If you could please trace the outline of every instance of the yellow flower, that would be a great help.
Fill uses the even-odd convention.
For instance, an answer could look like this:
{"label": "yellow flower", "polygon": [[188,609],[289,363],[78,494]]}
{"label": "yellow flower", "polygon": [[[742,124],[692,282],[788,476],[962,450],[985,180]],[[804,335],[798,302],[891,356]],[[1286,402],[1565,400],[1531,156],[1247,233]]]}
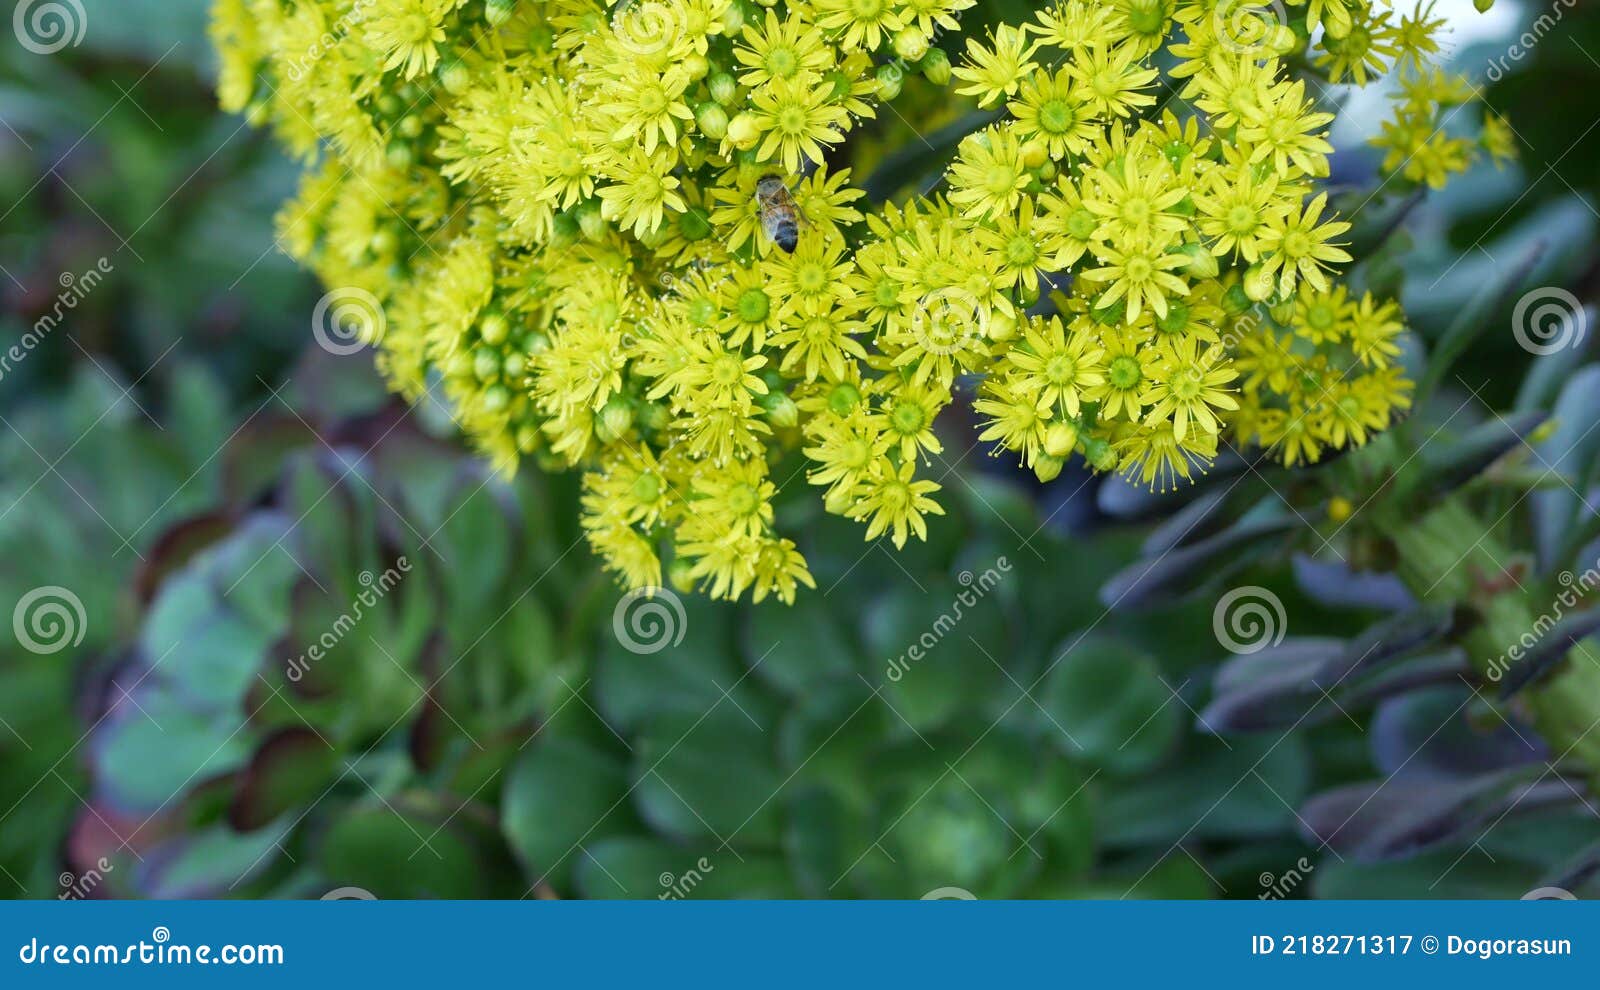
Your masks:
{"label": "yellow flower", "polygon": [[[1433,64],[1443,22],[1424,0],[1409,14],[1363,0],[1291,0],[1292,30],[1253,0],[1230,22],[1213,0],[1051,0],[1017,23],[958,19],[976,0],[816,0],[737,5],[730,0],[646,0],[609,7],[576,0],[366,0],[355,22],[349,0],[215,0],[211,34],[220,50],[219,96],[309,164],[277,224],[282,244],[329,286],[366,290],[384,310],[367,335],[384,379],[411,402],[437,391],[474,449],[505,474],[523,464],[582,472],[581,521],[586,541],[630,587],[673,581],[717,597],[791,600],[813,577],[777,513],[772,466],[796,456],[824,511],[862,522],[867,539],[925,537],[938,485],[915,477],[918,462],[943,453],[934,422],[948,404],[970,393],[980,441],[1016,452],[1041,480],[1056,477],[1069,457],[1161,487],[1204,470],[1224,440],[1261,445],[1292,466],[1368,440],[1410,406],[1410,387],[1398,362],[1405,317],[1392,297],[1352,294],[1338,278],[1349,224],[1330,213],[1325,185],[1333,102],[1306,73],[1360,85],[1385,76],[1392,110],[1374,138],[1385,183],[1438,185],[1485,156],[1501,164],[1516,152],[1510,124],[1489,113],[1476,135],[1448,125],[1475,88]],[[792,253],[762,230],[792,205],[800,236]],[[854,127],[888,99],[892,112],[868,130]],[[971,125],[973,100],[994,116]],[[954,157],[942,176],[923,163]]]}
{"label": "yellow flower", "polygon": [[1000,25],[993,33],[991,45],[987,46],[975,39],[969,39],[967,45],[967,64],[954,68],[953,75],[965,84],[956,87],[957,93],[977,97],[980,106],[996,106],[1002,98],[1016,93],[1022,81],[1038,67],[1031,60],[1038,47],[1037,43],[1029,41],[1025,32],[1007,25]]}
{"label": "yellow flower", "polygon": [[439,47],[446,39],[444,21],[448,14],[461,4],[462,0],[389,0],[363,16],[360,22],[365,42],[384,57],[383,67],[386,71],[399,69],[403,78],[410,79],[424,72],[431,72],[439,61]]}
{"label": "yellow flower", "polygon": [[1197,351],[1199,341],[1191,337],[1167,346],[1164,358],[1158,366],[1157,376],[1146,396],[1151,406],[1145,416],[1145,423],[1152,426],[1170,420],[1174,440],[1181,444],[1189,434],[1191,421],[1206,434],[1214,435],[1221,431],[1215,410],[1235,410],[1239,403],[1223,388],[1238,375],[1224,358],[1221,347],[1212,344],[1203,354]]}
{"label": "yellow flower", "polygon": [[943,509],[929,497],[941,488],[936,482],[913,480],[915,463],[908,460],[897,471],[880,459],[876,472],[862,485],[862,493],[851,509],[851,517],[857,519],[870,518],[864,538],[870,541],[887,532],[897,548],[903,547],[909,535],[913,533],[920,539],[926,539],[927,531],[924,515],[944,515]]}
{"label": "yellow flower", "polygon": [[1324,270],[1330,265],[1349,262],[1352,256],[1329,241],[1350,229],[1350,224],[1342,221],[1319,222],[1328,195],[1322,192],[1303,207],[1292,207],[1286,212],[1269,220],[1260,241],[1264,256],[1261,267],[1262,278],[1278,278],[1278,291],[1285,296],[1293,290],[1297,278],[1303,278],[1318,289],[1327,289],[1328,283]]}
{"label": "yellow flower", "polygon": [[787,172],[798,172],[801,158],[813,161],[821,160],[824,146],[841,141],[848,121],[848,114],[843,108],[830,102],[833,85],[808,73],[792,77],[776,78],[753,92],[753,121],[764,137],[756,154],[763,160],[779,160]]}

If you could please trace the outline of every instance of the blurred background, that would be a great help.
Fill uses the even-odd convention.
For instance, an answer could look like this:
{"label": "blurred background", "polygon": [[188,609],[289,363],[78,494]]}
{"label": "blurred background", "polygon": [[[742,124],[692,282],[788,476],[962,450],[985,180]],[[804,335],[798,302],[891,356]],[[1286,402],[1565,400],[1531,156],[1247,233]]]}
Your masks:
{"label": "blurred background", "polygon": [[[804,547],[820,586],[792,607],[713,605],[690,597],[626,601],[593,562],[576,529],[574,478],[493,476],[456,441],[444,412],[387,398],[364,353],[330,354],[310,334],[319,288],[276,250],[273,215],[298,173],[263,136],[215,110],[204,0],[66,0],[67,37],[45,45],[0,38],[0,466],[0,604],[13,621],[0,643],[0,892],[9,897],[1518,897],[1548,881],[1578,889],[1592,878],[1600,820],[1583,773],[1507,777],[1564,760],[1516,716],[1487,709],[1474,686],[1420,677],[1426,691],[1333,693],[1270,718],[1237,718],[1241,667],[1214,627],[1220,595],[1232,587],[1268,588],[1306,641],[1343,644],[1405,609],[1407,595],[1377,560],[1362,574],[1295,552],[1194,557],[1198,592],[1121,601],[1112,578],[1163,545],[1158,520],[1175,506],[1070,468],[1046,487],[981,451],[957,408],[946,417],[949,509],[926,543],[894,554],[819,515]],[[1398,281],[1417,336],[1435,343],[1508,266],[1592,301],[1598,288],[1600,28],[1589,3],[1498,3],[1484,16],[1463,0],[1436,8],[1458,25],[1450,57],[1516,131],[1522,160],[1501,171],[1487,164],[1412,203],[1373,269]],[[1525,399],[1536,363],[1507,331],[1478,336],[1439,393],[1465,427]],[[1339,126],[1335,182],[1372,189],[1382,94],[1359,93]],[[1569,373],[1589,350],[1559,356]]]}

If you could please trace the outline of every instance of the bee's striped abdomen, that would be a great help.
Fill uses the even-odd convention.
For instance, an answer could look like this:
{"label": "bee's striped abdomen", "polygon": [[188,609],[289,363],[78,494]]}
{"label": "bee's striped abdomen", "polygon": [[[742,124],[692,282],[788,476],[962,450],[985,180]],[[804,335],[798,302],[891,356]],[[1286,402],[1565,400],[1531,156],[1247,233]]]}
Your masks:
{"label": "bee's striped abdomen", "polygon": [[780,177],[770,174],[757,182],[756,196],[761,225],[766,234],[785,252],[794,253],[798,240],[798,211],[789,189]]}
{"label": "bee's striped abdomen", "polygon": [[797,222],[793,216],[779,216],[772,221],[770,231],[773,241],[787,253],[793,253],[797,246],[798,234]]}

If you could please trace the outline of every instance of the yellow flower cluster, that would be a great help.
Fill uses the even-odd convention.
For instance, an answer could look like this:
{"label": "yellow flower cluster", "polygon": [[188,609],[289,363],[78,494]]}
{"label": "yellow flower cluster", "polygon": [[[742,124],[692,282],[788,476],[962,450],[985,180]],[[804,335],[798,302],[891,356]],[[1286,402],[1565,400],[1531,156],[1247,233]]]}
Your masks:
{"label": "yellow flower cluster", "polygon": [[[384,308],[367,331],[392,386],[412,399],[441,390],[463,430],[506,472],[530,456],[548,469],[584,469],[583,524],[592,545],[630,586],[694,585],[718,597],[791,598],[811,577],[795,543],[778,530],[774,498],[800,476],[820,488],[826,511],[863,522],[865,538],[923,536],[940,486],[923,475],[944,453],[933,422],[971,381],[983,438],[1050,480],[1070,456],[1162,486],[1203,469],[1224,443],[1265,446],[1290,465],[1366,439],[1407,406],[1410,386],[1394,363],[1403,322],[1395,302],[1350,292],[1335,279],[1350,224],[1335,217],[1317,183],[1329,174],[1325,86],[1399,77],[1400,109],[1381,137],[1387,174],[1432,183],[1471,160],[1472,145],[1435,127],[1440,106],[1460,104],[1460,84],[1429,65],[1440,25],[1427,5],[1396,21],[1388,5],[1361,0],[1290,0],[1290,6],[1231,0],[1064,0],[1021,25],[988,23],[970,0],[304,0],[216,0],[222,102],[268,126],[313,166],[280,218],[282,243],[332,287],[369,292]],[[933,132],[961,134],[944,173],[912,166]],[[1481,139],[1497,156],[1509,150],[1502,124]],[[934,187],[896,202],[868,202],[910,188],[927,179]],[[965,40],[957,66],[936,43]],[[798,242],[779,236],[792,210]]]}

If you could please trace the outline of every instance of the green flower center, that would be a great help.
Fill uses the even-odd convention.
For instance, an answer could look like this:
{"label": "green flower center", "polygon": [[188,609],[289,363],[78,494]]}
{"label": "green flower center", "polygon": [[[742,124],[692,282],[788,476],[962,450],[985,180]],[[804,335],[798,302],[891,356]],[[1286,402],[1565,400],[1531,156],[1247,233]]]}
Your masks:
{"label": "green flower center", "polygon": [[777,125],[779,130],[786,134],[793,135],[799,135],[806,130],[809,119],[807,113],[801,106],[792,104],[783,108],[777,116]]}
{"label": "green flower center", "polygon": [[714,383],[726,387],[731,386],[739,382],[743,374],[743,365],[737,354],[726,353],[715,359],[711,367],[711,376]]}
{"label": "green flower center", "polygon": [[688,303],[687,314],[692,324],[699,327],[709,326],[717,314],[717,306],[709,297],[701,296]]}
{"label": "green flower center", "polygon": [[769,74],[775,77],[787,79],[795,74],[799,67],[799,60],[795,51],[787,47],[776,47],[769,52],[766,62],[766,68]]}
{"label": "green flower center", "polygon": [[1095,216],[1085,208],[1079,207],[1068,218],[1066,226],[1068,234],[1076,240],[1087,240],[1092,237],[1098,225]]}
{"label": "green flower center", "polygon": [[692,209],[686,213],[682,214],[679,220],[679,229],[685,239],[689,241],[696,241],[704,239],[711,234],[711,227],[706,217],[698,210]]}
{"label": "green flower center", "polygon": [[1187,304],[1180,301],[1170,301],[1168,305],[1167,314],[1157,320],[1157,328],[1165,333],[1176,334],[1182,331],[1188,326],[1190,309]]}
{"label": "green flower center", "polygon": [[1153,35],[1163,31],[1166,19],[1161,0],[1133,0],[1128,7],[1128,22],[1133,31],[1140,34]]}
{"label": "green flower center", "polygon": [[1188,368],[1169,383],[1169,387],[1174,395],[1185,402],[1193,401],[1199,397],[1203,386],[1203,377],[1198,368]]}
{"label": "green flower center", "polygon": [[808,264],[797,268],[795,275],[795,283],[798,290],[803,294],[810,295],[818,293],[826,288],[829,275],[823,266],[816,264]]}
{"label": "green flower center", "polygon": [[871,462],[871,449],[869,444],[864,440],[858,438],[845,442],[840,449],[840,463],[848,467],[857,469],[866,467]]}
{"label": "green flower center", "polygon": [[1022,268],[1031,267],[1038,255],[1037,247],[1032,238],[1020,233],[1011,238],[1006,245],[1006,256],[1010,265],[1015,268]]}
{"label": "green flower center", "polygon": [[746,323],[761,323],[767,319],[770,309],[770,302],[768,296],[762,289],[752,288],[744,291],[739,298],[737,305],[738,314],[741,320]]}
{"label": "green flower center", "polygon": [[1016,187],[1017,173],[1004,165],[995,165],[989,170],[986,181],[986,187],[990,192],[998,195],[1013,191]]}
{"label": "green flower center", "polygon": [[897,306],[900,295],[900,285],[890,278],[879,278],[874,291],[874,298],[877,305],[881,308],[889,309]]}
{"label": "green flower center", "polygon": [[1122,390],[1129,390],[1138,386],[1143,380],[1142,370],[1138,362],[1133,357],[1122,355],[1113,359],[1107,368],[1108,378],[1113,387]]}
{"label": "green flower center", "polygon": [[659,498],[661,487],[659,478],[652,472],[646,472],[639,475],[631,487],[632,495],[640,502],[646,504],[653,503]]}
{"label": "green flower center", "polygon": [[652,86],[639,91],[637,99],[639,108],[645,116],[657,116],[665,110],[668,102],[665,94],[659,86]]}
{"label": "green flower center", "polygon": [[753,487],[745,483],[740,483],[730,488],[727,493],[726,504],[729,510],[736,516],[742,517],[754,514],[759,506],[759,495]]}
{"label": "green flower center", "polygon": [[1074,381],[1077,375],[1077,362],[1068,355],[1058,354],[1045,363],[1043,370],[1045,377],[1053,384],[1058,386],[1068,384]]}
{"label": "green flower center", "polygon": [[1038,117],[1041,127],[1052,134],[1063,134],[1070,130],[1076,122],[1076,114],[1072,105],[1063,99],[1051,99],[1040,107]]}
{"label": "green flower center", "polygon": [[895,429],[902,434],[913,435],[920,432],[926,424],[927,418],[925,410],[918,403],[902,401],[896,403],[891,414],[891,422]]}
{"label": "green flower center", "polygon": [[1336,323],[1336,313],[1333,307],[1323,303],[1317,303],[1308,308],[1306,315],[1306,321],[1314,329],[1324,332],[1330,331]]}

